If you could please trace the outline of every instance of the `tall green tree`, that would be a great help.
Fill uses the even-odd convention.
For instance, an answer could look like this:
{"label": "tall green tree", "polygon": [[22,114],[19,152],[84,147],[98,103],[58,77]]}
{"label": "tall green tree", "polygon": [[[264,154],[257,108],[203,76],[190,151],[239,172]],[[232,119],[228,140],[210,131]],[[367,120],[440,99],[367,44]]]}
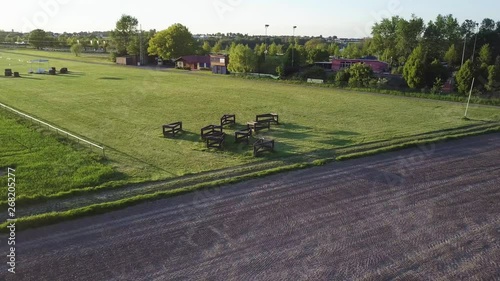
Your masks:
{"label": "tall green tree", "polygon": [[244,73],[252,72],[256,69],[257,65],[257,57],[252,49],[248,45],[238,44],[230,50],[229,57],[230,55],[230,61],[228,67],[229,71],[233,72],[237,72]]}
{"label": "tall green tree", "polygon": [[338,45],[339,44],[333,43],[331,43],[328,48],[328,51],[329,55],[334,56],[336,56],[340,55],[340,49]]}
{"label": "tall green tree", "polygon": [[73,44],[70,48],[71,54],[72,52],[75,56],[79,57],[81,53],[83,48],[82,47],[80,44]]}
{"label": "tall green tree", "polygon": [[327,46],[324,39],[322,38],[313,38],[306,42],[304,46],[308,52],[315,49],[326,49],[327,47]]}
{"label": "tall green tree", "polygon": [[444,59],[448,64],[451,67],[457,66],[459,62],[459,54],[456,48],[455,49],[455,44],[452,44],[448,50],[445,54]]}
{"label": "tall green tree", "polygon": [[487,91],[492,92],[500,92],[500,65],[492,65],[488,67],[488,81],[486,87]]}
{"label": "tall green tree", "polygon": [[458,72],[456,76],[456,80],[459,93],[466,95],[469,91],[471,87],[473,78],[474,78],[474,71],[472,63],[470,60],[467,60],[462,66]]}
{"label": "tall green tree", "polygon": [[220,39],[214,46],[212,49],[212,52],[215,53],[220,53],[222,49],[222,42]]}
{"label": "tall green tree", "polygon": [[390,18],[385,18],[380,22],[375,24],[372,28],[372,41],[373,53],[377,56],[382,60],[387,61],[391,61],[391,58],[397,58],[397,28],[401,18],[397,16]]}
{"label": "tall green tree", "polygon": [[276,56],[278,53],[278,47],[276,43],[274,42],[269,46],[269,50],[268,54],[271,56]]}
{"label": "tall green tree", "polygon": [[412,53],[408,59],[403,69],[403,76],[409,87],[415,89],[424,86],[425,82],[426,59],[423,47],[420,45],[414,49]]}
{"label": "tall green tree", "polygon": [[311,63],[318,62],[324,62],[329,60],[329,54],[327,50],[325,49],[314,49],[308,52],[308,63],[313,64]]}
{"label": "tall green tree", "polygon": [[137,33],[133,36],[132,37],[127,47],[127,54],[132,55],[140,55],[141,47],[141,43],[142,45],[142,49],[144,53],[144,55],[147,51],[149,46],[149,42],[156,32],[156,30],[150,30],[148,31],[143,31],[142,34]]}
{"label": "tall green tree", "polygon": [[492,64],[492,54],[489,43],[482,46],[479,53],[479,61],[480,65],[484,65],[488,66]]}
{"label": "tall green tree", "polygon": [[361,48],[360,44],[356,43],[349,43],[347,46],[341,53],[344,58],[354,59],[362,57],[361,56]]}
{"label": "tall green tree", "polygon": [[204,54],[210,54],[212,50],[212,48],[210,44],[210,42],[206,41],[204,41],[202,48]]}
{"label": "tall green tree", "polygon": [[149,54],[153,55],[157,55],[165,59],[172,59],[177,58],[181,56],[194,54],[196,50],[196,43],[189,29],[181,24],[177,23],[178,24],[174,24],[167,29],[159,32],[153,36],[149,42],[149,46],[148,50]]}
{"label": "tall green tree", "polygon": [[127,55],[127,49],[134,38],[137,34],[138,20],[134,17],[124,14],[116,23],[116,27],[111,33],[111,39],[115,46],[116,50],[116,56]]}
{"label": "tall green tree", "polygon": [[36,29],[32,31],[31,31],[29,35],[29,42],[34,48],[39,49],[40,49],[46,46],[47,40],[47,36],[45,31],[41,29]]}
{"label": "tall green tree", "polygon": [[305,52],[305,48],[298,45],[299,44],[295,44],[289,46],[283,58],[283,67],[286,73],[289,74],[290,67],[291,68],[296,68],[302,66],[306,64],[307,57],[307,53]]}
{"label": "tall green tree", "polygon": [[410,20],[401,19],[397,22],[396,31],[396,50],[397,52],[395,56],[398,63],[402,63],[406,61],[406,60],[413,50],[418,44],[422,37],[423,32],[425,28],[424,20],[413,15]]}

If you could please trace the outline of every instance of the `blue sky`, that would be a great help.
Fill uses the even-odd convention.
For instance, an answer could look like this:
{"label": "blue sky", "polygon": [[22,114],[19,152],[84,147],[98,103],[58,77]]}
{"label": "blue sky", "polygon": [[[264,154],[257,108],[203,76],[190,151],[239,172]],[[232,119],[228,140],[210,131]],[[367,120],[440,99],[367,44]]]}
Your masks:
{"label": "blue sky", "polygon": [[461,22],[466,19],[480,21],[487,16],[499,22],[500,1],[495,0],[471,1],[433,0],[376,0],[366,1],[334,0],[310,0],[306,1],[290,0],[187,0],[167,1],[145,0],[141,1],[91,0],[13,0],[4,1],[0,18],[0,29],[6,30],[29,31],[36,28],[58,32],[109,30],[113,29],[116,22],[122,14],[129,14],[137,18],[144,29],[153,29],[161,30],[176,22],[184,24],[194,33],[238,32],[252,34],[265,34],[264,24],[269,24],[268,34],[273,35],[292,34],[292,26],[297,25],[296,34],[314,36],[363,37],[369,35],[371,25],[382,18],[397,15],[407,18],[414,14],[428,21],[435,18],[439,14],[453,14]]}

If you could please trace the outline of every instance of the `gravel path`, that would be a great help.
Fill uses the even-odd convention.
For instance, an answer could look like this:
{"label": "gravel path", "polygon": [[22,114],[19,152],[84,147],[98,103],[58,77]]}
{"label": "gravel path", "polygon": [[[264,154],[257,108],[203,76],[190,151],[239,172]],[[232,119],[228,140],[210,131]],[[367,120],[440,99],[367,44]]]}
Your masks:
{"label": "gravel path", "polygon": [[[72,280],[373,280],[499,280],[500,269],[500,134],[492,134],[391,153],[258,179],[219,189],[209,190],[145,204],[114,212],[18,233],[16,275],[7,275],[5,264],[0,280]],[[8,251],[4,235],[0,247],[2,255]]]}

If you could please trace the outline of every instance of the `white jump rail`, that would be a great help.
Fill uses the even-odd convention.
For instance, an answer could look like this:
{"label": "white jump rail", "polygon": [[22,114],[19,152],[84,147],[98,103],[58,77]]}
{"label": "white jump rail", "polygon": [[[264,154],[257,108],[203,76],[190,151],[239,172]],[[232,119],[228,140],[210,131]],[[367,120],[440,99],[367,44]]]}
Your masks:
{"label": "white jump rail", "polygon": [[91,147],[94,147],[99,149],[102,151],[102,155],[105,156],[105,150],[104,146],[100,146],[87,140],[83,139],[68,132],[58,128],[45,122],[35,118],[17,110],[10,107],[0,102],[0,106],[23,117],[39,123],[48,127],[54,130],[58,133],[60,133],[64,134],[68,137],[71,137],[77,139],[77,140],[87,144]]}

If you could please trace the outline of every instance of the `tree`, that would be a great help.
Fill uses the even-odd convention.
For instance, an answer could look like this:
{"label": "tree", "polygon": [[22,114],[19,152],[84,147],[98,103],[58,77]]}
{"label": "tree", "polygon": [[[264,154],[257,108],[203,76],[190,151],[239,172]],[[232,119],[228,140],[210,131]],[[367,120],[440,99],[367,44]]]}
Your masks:
{"label": "tree", "polygon": [[486,44],[482,46],[479,53],[479,59],[480,65],[484,65],[489,66],[492,62],[492,55],[491,51],[490,46],[489,44]]}
{"label": "tree", "polygon": [[361,54],[360,45],[356,43],[349,43],[345,49],[341,53],[344,58],[356,59],[357,58],[361,57]]}
{"label": "tree", "polygon": [[274,42],[269,46],[269,50],[268,54],[271,56],[276,56],[278,53],[278,47],[276,43]]}
{"label": "tree", "polygon": [[229,63],[228,68],[231,72],[239,72],[243,73],[252,72],[256,69],[257,59],[255,54],[252,49],[248,47],[248,45],[239,44],[232,48],[231,49],[229,55],[231,59]]}
{"label": "tree", "polygon": [[486,87],[486,89],[490,92],[496,92],[500,91],[500,66],[498,65],[492,65],[488,67],[488,81]]}
{"label": "tree", "polygon": [[329,54],[327,50],[325,49],[314,49],[308,52],[308,63],[321,62],[330,60],[329,59]]}
{"label": "tree", "polygon": [[423,39],[424,47],[430,60],[443,57],[448,47],[453,43],[457,42],[460,37],[461,29],[460,31],[460,26],[456,18],[454,18],[451,14],[446,16],[438,15],[435,21],[430,21],[424,33]]}
{"label": "tree", "polygon": [[210,54],[212,50],[212,48],[209,42],[208,41],[204,41],[202,48],[203,52],[206,54]]}
{"label": "tree", "polygon": [[425,72],[425,86],[429,87],[429,88],[433,87],[436,83],[437,80],[442,81],[446,81],[448,78],[448,71],[441,63],[438,59],[434,59],[430,64],[426,63]]}
{"label": "tree", "polygon": [[[151,38],[155,35],[156,31],[157,30],[151,29],[153,30],[145,31],[141,31],[141,34],[137,34],[133,35],[127,47],[127,54],[132,55],[140,56],[141,54],[141,47],[143,51],[143,56],[145,56],[149,46],[149,42]],[[139,61],[142,62],[146,61],[146,57],[144,57]],[[141,38],[142,35],[142,40]]]}
{"label": "tree", "polygon": [[178,23],[171,26],[167,29],[159,32],[153,36],[149,42],[149,46],[148,51],[151,55],[157,55],[165,59],[171,59],[180,57],[180,56],[193,54],[195,51],[195,41],[192,34],[186,27]]}
{"label": "tree", "polygon": [[486,18],[482,21],[480,29],[482,31],[491,31],[495,30],[495,22],[494,20],[489,18]]}
{"label": "tree", "polygon": [[380,23],[376,23],[372,28],[372,33],[373,37],[372,48],[373,52],[381,59],[387,61],[397,57],[397,34],[396,32],[398,24],[400,20],[399,16],[395,16],[391,18],[384,18]]}
{"label": "tree", "polygon": [[222,42],[220,39],[214,46],[212,49],[212,52],[215,53],[219,53],[222,49]]}
{"label": "tree", "polygon": [[285,52],[283,50],[284,46],[281,44],[277,45],[277,54],[281,55]]}
{"label": "tree", "polygon": [[34,29],[29,35],[29,41],[30,45],[31,45],[37,49],[40,49],[46,45],[47,38],[46,33],[44,30],[40,29]]}
{"label": "tree", "polygon": [[335,84],[338,86],[343,86],[349,81],[350,77],[350,76],[349,72],[345,70],[341,70],[336,73],[335,80]]}
{"label": "tree", "polygon": [[296,45],[290,45],[284,55],[283,60],[283,68],[284,68],[287,75],[290,74],[290,68],[296,68],[305,64],[307,58],[305,55],[305,48],[300,48],[300,46]]}
{"label": "tree", "polygon": [[305,47],[308,52],[314,49],[326,49],[327,47],[325,43],[324,44],[324,39],[320,38],[313,38],[305,43]]}
{"label": "tree", "polygon": [[451,67],[458,65],[459,61],[459,54],[455,47],[455,44],[452,44],[446,53],[444,57],[444,59],[448,64]]}
{"label": "tree", "polygon": [[73,53],[76,57],[80,56],[81,53],[83,48],[82,47],[80,44],[73,44],[70,49],[71,53]]}
{"label": "tree", "polygon": [[339,46],[335,43],[333,43],[329,45],[328,50],[329,55],[334,56],[338,56],[340,54],[340,50]]}
{"label": "tree", "polygon": [[373,76],[373,72],[372,68],[368,65],[361,63],[357,63],[350,67],[347,71],[349,74],[349,78],[348,82],[349,86],[354,87],[365,87],[369,86],[370,80],[371,80]]}
{"label": "tree", "polygon": [[472,63],[469,59],[463,65],[458,72],[456,76],[456,80],[459,93],[463,94],[467,94],[471,88],[472,82],[474,75],[474,71]]}
{"label": "tree", "polygon": [[415,48],[405,64],[403,71],[403,76],[409,87],[414,89],[419,88],[423,86],[425,82],[425,56],[422,45],[420,45],[416,48]]}
{"label": "tree", "polygon": [[396,50],[397,52],[395,57],[399,64],[407,60],[406,59],[412,52],[414,48],[420,40],[425,29],[425,25],[423,19],[412,15],[412,18],[408,21],[404,19],[400,19],[397,23],[396,30]]}
{"label": "tree", "polygon": [[117,21],[115,29],[111,33],[111,38],[116,48],[116,52],[118,56],[125,55],[127,54],[127,49],[133,39],[137,34],[138,20],[130,15],[122,15],[122,17]]}

